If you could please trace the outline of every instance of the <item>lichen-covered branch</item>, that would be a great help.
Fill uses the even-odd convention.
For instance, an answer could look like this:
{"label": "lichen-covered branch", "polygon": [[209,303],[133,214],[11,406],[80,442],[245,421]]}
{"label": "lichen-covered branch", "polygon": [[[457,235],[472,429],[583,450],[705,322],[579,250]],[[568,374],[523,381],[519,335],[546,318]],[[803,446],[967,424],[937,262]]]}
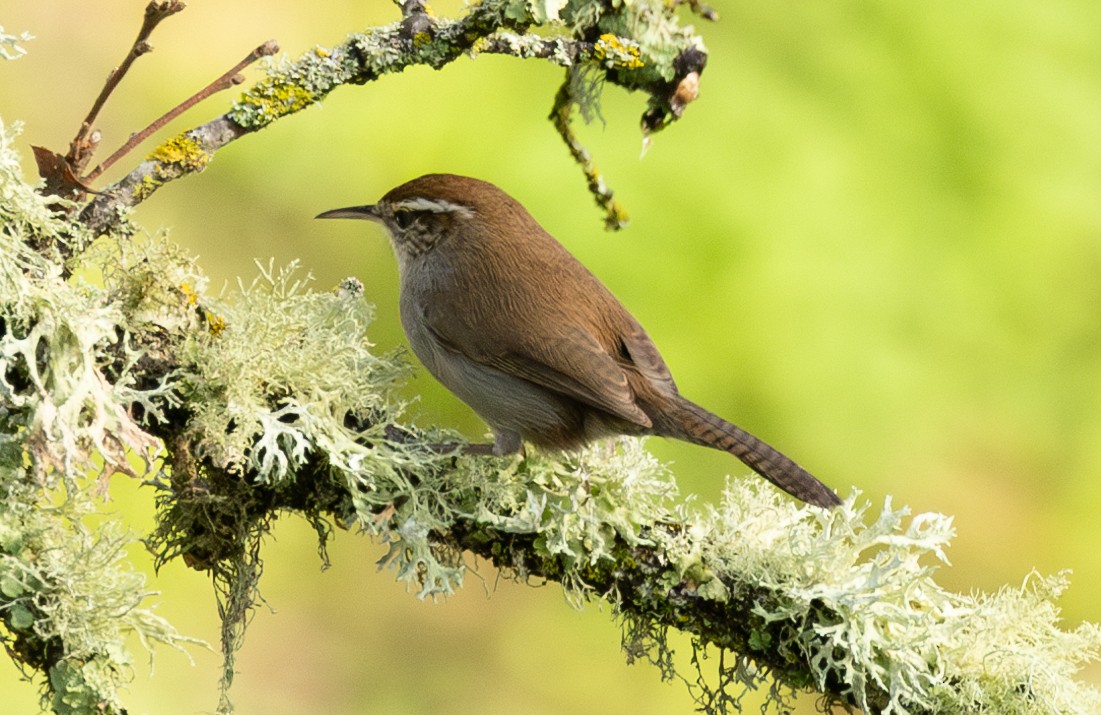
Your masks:
{"label": "lichen-covered branch", "polygon": [[[884,713],[990,712],[1065,715],[1098,712],[1101,694],[1073,678],[1083,664],[1098,657],[1101,630],[1090,624],[1063,631],[1055,602],[1066,580],[1036,576],[988,596],[946,592],[934,579],[952,532],[949,518],[885,506],[875,514],[855,497],[831,512],[793,505],[758,479],[728,485],[720,505],[692,510],[677,504],[674,477],[633,439],[602,444],[579,454],[494,458],[441,450],[457,436],[406,425],[392,388],[406,372],[400,360],[374,354],[366,335],[372,316],[356,280],[317,293],[293,270],[266,266],[234,295],[211,299],[198,268],[163,237],[100,242],[78,255],[76,269],[104,276],[102,289],[65,279],[60,257],[29,248],[88,239],[80,222],[64,218],[23,182],[8,134],[0,144],[0,322],[0,615],[4,642],[16,663],[45,675],[47,706],[61,713],[123,712],[119,691],[131,656],[121,645],[127,633],[178,646],[185,640],[145,608],[142,579],[119,558],[127,538],[115,530],[87,530],[80,520],[96,508],[96,487],[118,470],[141,476],[157,489],[158,526],[146,540],[159,564],[176,558],[210,573],[220,598],[225,664],[221,710],[229,712],[228,687],[261,575],[261,540],[280,515],[299,514],[316,528],[322,549],[337,528],[366,532],[390,547],[385,562],[422,597],[448,595],[463,584],[467,553],[487,559],[516,578],[558,581],[575,604],[604,599],[623,620],[627,656],[657,663],[662,676],[694,681],[700,708],[709,713],[732,712],[743,688],[769,685],[778,710],[795,691],[816,690],[828,701]],[[721,653],[718,659],[677,660],[666,637],[672,628],[692,635],[695,650]]]}
{"label": "lichen-covered branch", "polygon": [[144,577],[123,559],[133,538],[106,519],[94,530],[84,520],[101,512],[103,480],[115,472],[135,474],[152,465],[157,442],[132,417],[144,405],[151,415],[173,402],[169,376],[148,362],[151,336],[130,319],[121,305],[95,289],[63,280],[60,253],[41,254],[30,247],[63,245],[83,231],[82,227],[56,215],[49,201],[25,184],[8,129],[0,123],[0,528],[0,639],[16,665],[44,675],[43,705],[59,713],[124,713],[117,689],[129,672],[133,659],[125,644],[134,633],[148,646],[158,642],[178,647],[189,642],[148,608]]}
{"label": "lichen-covered branch", "polygon": [[605,214],[605,226],[612,230],[618,230],[626,226],[628,222],[627,213],[615,199],[612,190],[608,187],[592,159],[591,155],[578,138],[572,127],[572,116],[574,107],[578,103],[572,98],[581,94],[586,90],[579,89],[586,84],[585,73],[572,69],[567,71],[567,78],[556,95],[550,117],[571,154],[585,175],[590,192],[599,206],[603,207]]}
{"label": "lichen-covered branch", "polygon": [[[166,183],[202,170],[222,146],[320,101],[340,85],[361,85],[417,64],[439,69],[465,54],[492,53],[524,58],[542,58],[576,70],[583,67],[590,76],[597,72],[604,80],[631,90],[643,90],[651,98],[642,122],[647,132],[657,131],[681,114],[687,101],[695,98],[695,86],[707,60],[701,39],[678,23],[675,5],[656,1],[624,3],[595,0],[577,0],[556,11],[557,3],[487,0],[470,6],[464,16],[456,20],[434,18],[419,0],[404,3],[402,21],[351,35],[335,48],[316,47],[295,60],[270,64],[267,77],[245,91],[228,113],[164,142],[130,173],[98,195],[83,209],[82,218],[93,236],[107,232],[120,221],[124,211],[146,199]],[[570,95],[569,99],[589,114],[600,94]],[[528,34],[532,28],[550,29],[556,35]],[[622,212],[615,208],[607,222],[618,226],[615,216]]]}
{"label": "lichen-covered branch", "polygon": [[116,162],[184,112],[216,93],[242,82],[244,78],[240,73],[243,69],[260,58],[270,56],[279,51],[275,41],[268,41],[256,47],[242,60],[208,85],[155,120],[144,129],[130,136],[126,142],[117,150],[95,167],[82,181],[93,181]]}

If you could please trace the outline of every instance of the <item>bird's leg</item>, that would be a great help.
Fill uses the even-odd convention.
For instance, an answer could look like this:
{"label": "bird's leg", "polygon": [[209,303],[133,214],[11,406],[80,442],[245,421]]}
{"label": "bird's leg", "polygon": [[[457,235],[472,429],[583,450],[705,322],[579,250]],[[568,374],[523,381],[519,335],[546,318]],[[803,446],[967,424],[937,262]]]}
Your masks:
{"label": "bird's leg", "polygon": [[440,443],[426,445],[428,449],[437,453],[444,454],[455,452],[472,455],[499,456],[506,456],[523,451],[522,439],[518,433],[511,431],[497,431],[493,444],[481,443],[463,444],[458,442]]}
{"label": "bird's leg", "polygon": [[[494,456],[502,456],[516,453],[521,451],[523,446],[520,434],[514,431],[508,430],[495,430],[495,439],[490,451]],[[487,446],[485,445],[476,445],[479,446]]]}

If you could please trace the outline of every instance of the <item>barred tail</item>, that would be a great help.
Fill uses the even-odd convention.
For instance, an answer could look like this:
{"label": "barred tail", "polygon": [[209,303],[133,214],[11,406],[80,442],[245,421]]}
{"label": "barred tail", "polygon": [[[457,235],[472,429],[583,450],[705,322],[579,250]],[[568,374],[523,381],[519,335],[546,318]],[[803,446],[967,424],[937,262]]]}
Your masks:
{"label": "barred tail", "polygon": [[804,502],[824,508],[835,507],[842,502],[835,493],[795,462],[768,444],[742,429],[680,396],[667,408],[675,424],[659,426],[658,433],[728,452],[736,457],[760,475],[781,489]]}

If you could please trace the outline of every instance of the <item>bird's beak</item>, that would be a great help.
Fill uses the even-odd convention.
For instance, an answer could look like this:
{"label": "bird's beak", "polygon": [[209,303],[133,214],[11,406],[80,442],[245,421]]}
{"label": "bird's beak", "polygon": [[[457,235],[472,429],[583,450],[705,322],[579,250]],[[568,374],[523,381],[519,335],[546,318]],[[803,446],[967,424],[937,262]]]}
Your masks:
{"label": "bird's beak", "polygon": [[366,205],[362,206],[358,206],[342,208],[326,211],[314,217],[320,219],[336,218],[357,219],[379,221],[381,220],[376,205]]}

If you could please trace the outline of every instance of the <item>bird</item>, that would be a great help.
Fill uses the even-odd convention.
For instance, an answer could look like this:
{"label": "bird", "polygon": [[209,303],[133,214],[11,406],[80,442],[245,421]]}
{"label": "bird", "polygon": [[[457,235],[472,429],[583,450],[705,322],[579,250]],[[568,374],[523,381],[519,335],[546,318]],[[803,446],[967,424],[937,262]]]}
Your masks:
{"label": "bird", "polygon": [[493,445],[471,446],[471,450],[501,456],[520,452],[525,441],[541,449],[572,451],[600,438],[622,435],[657,435],[726,451],[788,494],[817,507],[830,508],[842,503],[836,494],[801,466],[759,438],[682,396],[661,354],[643,327],[603,283],[540,225],[521,203],[487,180],[435,172],[394,187],[375,203],[325,211],[316,218],[366,219],[381,224],[389,233],[399,272],[399,306],[401,322],[413,352],[433,376],[488,423],[494,434]]}

